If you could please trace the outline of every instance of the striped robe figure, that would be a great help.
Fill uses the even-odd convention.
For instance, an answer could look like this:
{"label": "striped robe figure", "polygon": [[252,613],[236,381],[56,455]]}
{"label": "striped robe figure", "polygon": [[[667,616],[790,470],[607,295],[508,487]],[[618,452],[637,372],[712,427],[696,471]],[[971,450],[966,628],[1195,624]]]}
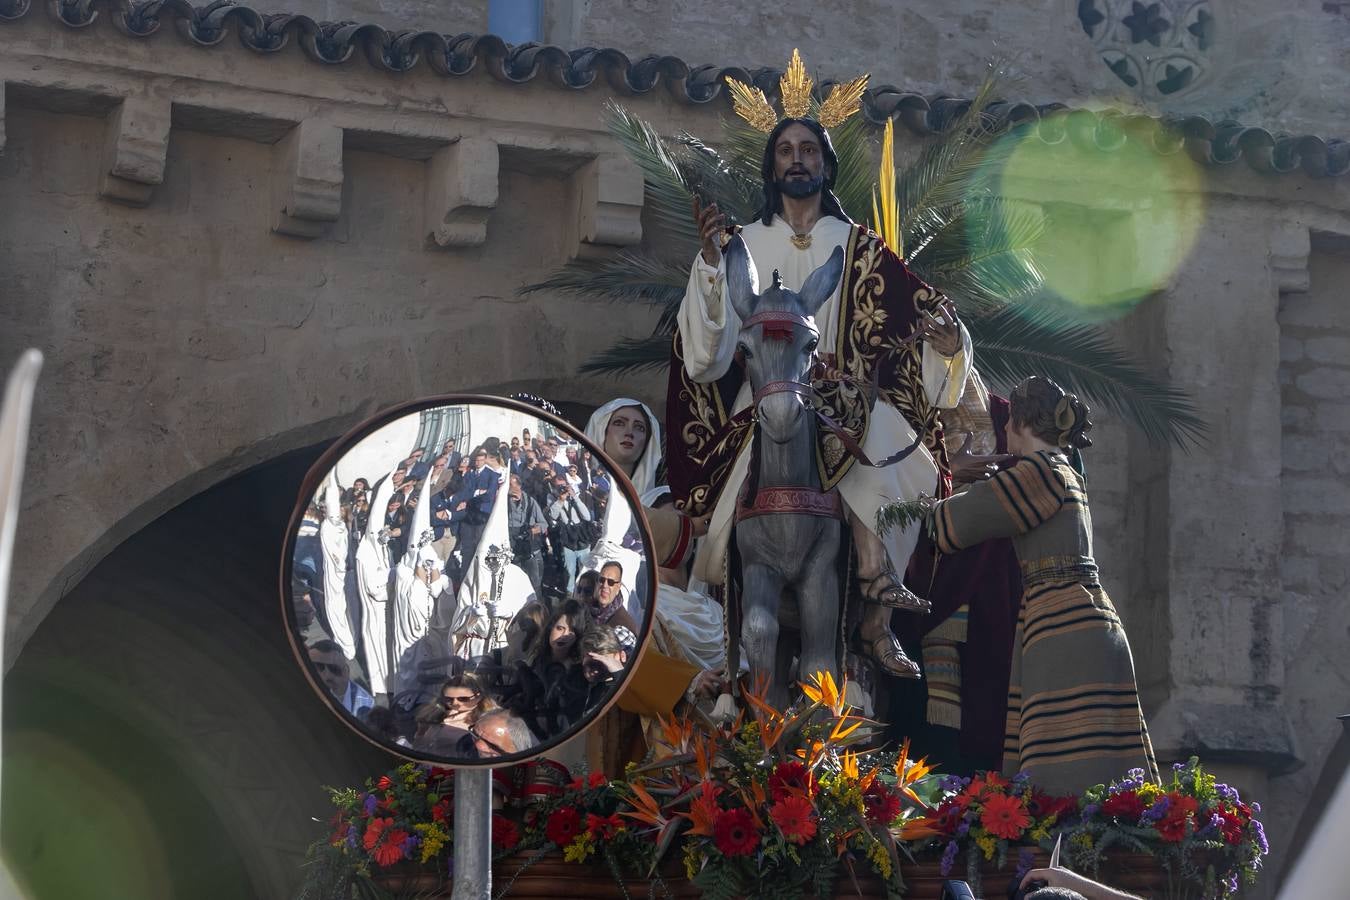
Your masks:
{"label": "striped robe figure", "polygon": [[1130,647],[1114,606],[1100,584],[1093,555],[1091,518],[1083,481],[1062,453],[1041,451],[937,504],[932,511],[935,543],[945,555],[996,537],[1012,537],[1025,583],[1013,650],[1003,768],[1008,776],[1027,770],[1035,784],[1053,794],[1078,793],[1093,785],[1108,782],[1139,766],[1156,780],[1157,767],[1140,704]]}

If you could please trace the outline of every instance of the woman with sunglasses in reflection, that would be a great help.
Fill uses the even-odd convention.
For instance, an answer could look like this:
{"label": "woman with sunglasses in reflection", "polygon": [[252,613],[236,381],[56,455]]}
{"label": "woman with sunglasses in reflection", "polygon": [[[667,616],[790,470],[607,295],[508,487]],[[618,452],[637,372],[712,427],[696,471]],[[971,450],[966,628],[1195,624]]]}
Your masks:
{"label": "woman with sunglasses in reflection", "polygon": [[478,678],[471,673],[465,673],[445,680],[440,687],[437,700],[423,707],[417,712],[418,732],[413,744],[414,749],[430,752],[445,756],[473,756],[471,729],[483,714],[496,708],[496,704],[488,696]]}

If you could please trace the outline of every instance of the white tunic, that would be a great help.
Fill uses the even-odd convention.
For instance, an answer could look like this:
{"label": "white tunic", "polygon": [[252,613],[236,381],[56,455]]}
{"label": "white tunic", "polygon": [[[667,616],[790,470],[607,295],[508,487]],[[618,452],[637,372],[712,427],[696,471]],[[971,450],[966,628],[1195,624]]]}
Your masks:
{"label": "white tunic", "polygon": [[[725,255],[716,269],[707,265],[700,254],[696,257],[678,319],[688,376],[700,383],[710,383],[723,376],[732,365],[740,326],[739,316],[729,302],[725,302]],[[741,231],[761,285],[771,285],[773,271],[777,269],[787,290],[799,290],[809,275],[827,262],[836,247],[846,247],[852,226],[839,219],[825,215],[811,229],[812,244],[803,251],[789,242],[794,232],[780,216],[769,227],[755,221]],[[878,509],[890,500],[934,493],[939,473],[931,454],[923,446],[898,464],[878,469],[854,463],[840,481],[838,488],[847,507],[872,530]],[[696,559],[694,575],[711,584],[721,584],[735,501],[747,471],[750,453],[742,451],[713,512],[707,540],[702,542]],[[968,333],[962,328],[962,350],[949,360],[925,343],[922,352],[923,383],[930,403],[939,408],[956,407],[974,356]],[[898,411],[880,401],[873,409],[862,449],[874,460],[889,456],[912,442],[916,433]],[[903,531],[895,530],[882,539],[896,570],[902,572],[918,540],[918,524]],[[837,345],[840,296],[838,288],[815,315],[822,349]],[[749,405],[752,394],[747,380],[736,397],[733,413]]]}
{"label": "white tunic", "polygon": [[393,490],[391,477],[385,477],[377,486],[368,519],[366,533],[362,536],[355,555],[357,588],[362,607],[362,629],[365,666],[372,694],[388,693],[389,659],[389,611],[391,562],[388,545],[379,540],[385,521],[385,509]]}
{"label": "white tunic", "polygon": [[347,588],[347,564],[349,545],[348,529],[342,518],[339,489],[334,472],[330,471],[324,490],[324,513],[319,528],[319,536],[323,554],[324,610],[333,638],[349,661],[356,659],[356,644],[350,616]]}

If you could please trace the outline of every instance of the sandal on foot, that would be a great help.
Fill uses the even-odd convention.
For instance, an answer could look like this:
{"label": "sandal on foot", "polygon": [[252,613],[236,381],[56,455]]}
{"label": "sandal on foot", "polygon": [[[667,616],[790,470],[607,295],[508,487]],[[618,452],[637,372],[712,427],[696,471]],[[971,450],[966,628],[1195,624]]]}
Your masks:
{"label": "sandal on foot", "polygon": [[874,659],[886,673],[895,677],[918,680],[922,678],[921,667],[908,657],[896,637],[891,632],[886,632],[871,642],[871,653]]}
{"label": "sandal on foot", "polygon": [[893,569],[886,569],[876,576],[869,578],[861,576],[864,599],[869,602],[875,602],[887,608],[913,612],[928,613],[931,609],[931,603],[927,600],[919,597],[907,588]]}

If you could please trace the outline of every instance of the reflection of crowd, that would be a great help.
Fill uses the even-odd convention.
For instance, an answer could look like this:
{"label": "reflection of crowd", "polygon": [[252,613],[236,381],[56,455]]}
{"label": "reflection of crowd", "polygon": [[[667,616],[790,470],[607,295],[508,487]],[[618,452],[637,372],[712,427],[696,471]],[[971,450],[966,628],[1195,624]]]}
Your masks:
{"label": "reflection of crowd", "polygon": [[595,556],[610,510],[611,481],[589,451],[525,430],[518,438],[489,438],[464,457],[449,440],[432,459],[418,448],[381,479],[357,478],[344,489],[332,472],[305,515],[297,538],[293,590],[298,620],[318,676],[345,709],[392,742],[443,756],[490,756],[526,750],[568,728],[604,702],[637,644],[640,599],[633,588],[644,560],[639,553],[618,562]]}

